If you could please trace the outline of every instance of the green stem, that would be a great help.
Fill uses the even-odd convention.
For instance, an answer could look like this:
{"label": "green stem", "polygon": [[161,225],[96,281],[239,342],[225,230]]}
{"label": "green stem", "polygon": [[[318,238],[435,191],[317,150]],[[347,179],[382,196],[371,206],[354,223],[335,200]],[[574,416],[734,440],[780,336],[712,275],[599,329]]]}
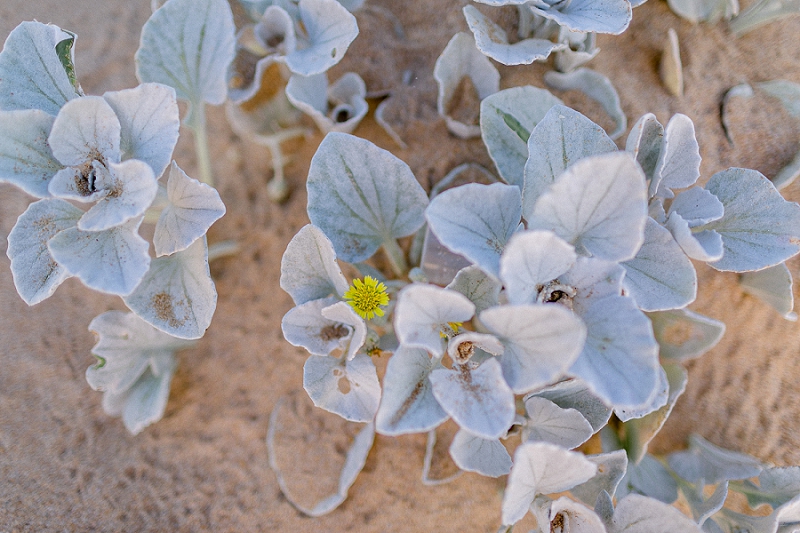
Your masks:
{"label": "green stem", "polygon": [[403,252],[395,239],[386,239],[383,244],[383,248],[386,255],[395,274],[399,277],[404,276],[408,269],[407,263]]}
{"label": "green stem", "polygon": [[200,175],[200,181],[214,187],[214,179],[207,134],[207,129],[205,111],[205,104],[201,102],[191,104],[190,118],[189,125],[193,132],[198,167]]}

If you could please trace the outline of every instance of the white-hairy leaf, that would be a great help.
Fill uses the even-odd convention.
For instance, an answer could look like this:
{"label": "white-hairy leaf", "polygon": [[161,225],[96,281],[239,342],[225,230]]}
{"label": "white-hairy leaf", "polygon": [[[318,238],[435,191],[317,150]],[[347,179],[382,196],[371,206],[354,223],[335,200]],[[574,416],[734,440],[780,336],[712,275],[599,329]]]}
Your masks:
{"label": "white-hairy leaf", "polygon": [[338,415],[347,420],[355,422],[371,422],[380,403],[381,390],[374,364],[368,355],[358,354],[352,360],[340,359],[335,357],[311,355],[304,364],[303,386],[316,406]]}
{"label": "white-hairy leaf", "polygon": [[298,4],[300,22],[305,30],[305,35],[298,39],[299,43],[298,49],[286,56],[286,63],[292,72],[305,76],[309,76],[322,73],[341,61],[346,51],[358,34],[358,29],[355,17],[336,0],[300,0]]}
{"label": "white-hairy leaf", "polygon": [[713,175],[705,187],[724,204],[724,217],[702,228],[717,231],[723,238],[724,254],[721,260],[709,264],[718,270],[742,272],[763,269],[780,263],[800,252],[800,205],[786,201],[768,179],[755,170],[732,168]]}
{"label": "white-hairy leaf", "polygon": [[48,241],[60,231],[76,226],[78,220],[84,212],[61,199],[43,199],[29,205],[25,212],[20,216],[8,236],[8,247],[6,253],[11,262],[11,270],[15,286],[22,299],[29,305],[33,305],[51,296],[62,282],[69,276],[65,268],[59,265],[52,257],[48,249]]}
{"label": "white-hairy leaf", "polygon": [[428,378],[433,369],[442,368],[439,359],[432,358],[426,350],[402,345],[394,353],[388,363],[384,380],[382,399],[375,418],[376,431],[381,434],[393,436],[403,434],[430,431],[446,420],[449,416],[439,405],[433,394],[431,384]]}
{"label": "white-hairy leaf", "polygon": [[515,411],[514,394],[505,382],[499,362],[493,358],[485,361],[477,368],[472,370],[466,365],[454,365],[453,369],[440,368],[432,371],[429,377],[432,386],[433,394],[445,412],[452,417],[459,426],[473,434],[488,439],[497,439],[506,434],[514,421]]}
{"label": "white-hairy leaf", "polygon": [[0,109],[7,110],[39,109],[53,116],[57,115],[61,107],[68,101],[80,96],[70,80],[69,76],[56,51],[56,45],[66,40],[74,41],[75,35],[64,31],[54,25],[41,23],[34,21],[26,21],[17,26],[9,35],[0,54]]}
{"label": "white-hairy leaf", "polygon": [[503,282],[509,303],[514,304],[527,304],[535,302],[540,287],[567,272],[574,264],[577,258],[573,247],[549,231],[534,230],[517,233],[509,241],[500,260],[500,278]]}
{"label": "white-hairy leaf", "polygon": [[516,394],[524,393],[553,381],[566,371],[579,355],[584,345],[586,329],[582,321],[563,306],[535,304],[533,305],[511,305],[494,307],[481,312],[479,316],[481,323],[503,343],[505,350],[500,359],[505,380]]}
{"label": "white-hairy leaf", "polygon": [[444,339],[442,335],[450,330],[449,323],[461,323],[470,320],[475,312],[475,305],[462,294],[456,291],[442,288],[432,285],[415,283],[406,287],[399,293],[395,313],[394,328],[399,342],[403,345],[425,348],[437,358],[443,353]]}
{"label": "white-hairy leaf", "polygon": [[713,319],[693,312],[687,309],[680,309],[647,314],[653,325],[654,335],[660,346],[660,357],[677,361],[689,360],[698,357],[716,345],[722,337],[725,331],[725,324]]}
{"label": "white-hairy leaf", "polygon": [[225,214],[226,209],[217,191],[212,187],[190,177],[173,161],[170,168],[167,189],[168,204],[161,214],[155,228],[153,240],[156,256],[169,255],[187,248],[206,233],[212,224]]}
{"label": "white-hairy leaf", "polygon": [[499,439],[486,439],[471,434],[461,428],[456,434],[449,448],[449,452],[453,460],[460,469],[467,471],[476,472],[484,476],[497,477],[508,474],[511,470],[512,462],[510,455]]}
{"label": "white-hairy leaf", "polygon": [[499,280],[487,274],[478,267],[473,266],[469,266],[462,269],[458,272],[453,280],[446,288],[459,292],[467,297],[475,306],[475,312],[478,313],[490,307],[497,305],[502,285]]}
{"label": "white-hairy leaf", "polygon": [[551,401],[541,397],[532,396],[525,399],[526,419],[523,429],[523,441],[528,442],[540,441],[551,443],[566,449],[573,449],[587,441],[594,432],[592,427],[579,411],[569,408],[565,409],[560,407]]}
{"label": "white-hairy leaf", "polygon": [[654,499],[634,494],[630,494],[619,502],[614,513],[609,533],[673,533],[678,530],[684,533],[702,533],[701,529],[697,524],[681,513],[678,509]]}
{"label": "white-hairy leaf", "polygon": [[312,160],[307,181],[308,199],[308,212],[311,223],[320,228],[331,241],[339,258],[349,262],[358,262],[367,259],[386,241],[410,235],[420,228],[424,222],[423,214],[428,202],[427,196],[408,166],[389,152],[378,147],[368,141],[343,133],[332,132],[324,138]]}
{"label": "white-hairy leaf", "polygon": [[591,478],[597,472],[597,466],[579,453],[567,451],[557,446],[546,443],[523,443],[517,448],[502,505],[502,523],[506,525],[514,524],[524,517],[537,494],[547,494],[564,491]]}
{"label": "white-hairy leaf", "polygon": [[87,232],[72,228],[67,228],[56,235],[48,242],[48,247],[55,261],[61,265],[72,275],[76,276],[89,287],[102,292],[124,296],[133,292],[148,270],[150,264],[149,243],[137,234],[142,218],[128,221],[122,225],[101,232]]}
{"label": "white-hairy leaf", "polygon": [[533,129],[546,115],[550,108],[563,102],[546,90],[530,86],[521,86],[502,90],[487,97],[481,101],[480,114],[480,123],[482,139],[502,178],[508,183],[522,188],[524,183],[524,170],[528,155],[528,139]]}
{"label": "white-hairy leaf", "polygon": [[215,105],[223,104],[227,95],[227,70],[234,57],[235,47],[235,30],[232,12],[226,0],[171,0],[155,11],[143,27],[140,46],[135,55],[137,77],[143,82],[153,82],[162,83],[175,89],[178,97],[188,100],[192,105],[200,105],[204,102]]}
{"label": "white-hairy leaf", "polygon": [[0,182],[7,182],[38,198],[45,198],[50,196],[48,189],[49,181],[63,166],[54,158],[47,140],[55,118],[41,110],[28,110],[0,111]]}
{"label": "white-hairy leaf", "polygon": [[583,255],[591,255],[611,261],[624,261],[633,258],[644,241],[644,230],[647,218],[647,205],[644,176],[634,159],[625,151],[586,158],[572,165],[550,189],[539,197],[528,220],[530,229],[547,229],[576,247],[576,251]]}
{"label": "white-hairy leaf", "polygon": [[173,336],[186,339],[196,339],[202,337],[211,322],[216,307],[217,293],[209,269],[206,239],[198,239],[194,244],[182,251],[169,256],[154,259],[150,264],[150,269],[133,292],[123,299],[129,308],[151,325]]}
{"label": "white-hairy leaf", "polygon": [[740,283],[745,291],[756,296],[774,308],[786,318],[797,318],[793,311],[794,304],[793,293],[793,281],[791,273],[785,263],[783,263],[759,271],[743,273],[740,278]]}
{"label": "white-hairy leaf", "polygon": [[500,256],[507,242],[520,225],[521,205],[520,191],[518,187],[496,183],[491,185],[472,183],[445,191],[434,198],[425,213],[430,229],[445,247],[464,256],[490,274],[498,276]]}

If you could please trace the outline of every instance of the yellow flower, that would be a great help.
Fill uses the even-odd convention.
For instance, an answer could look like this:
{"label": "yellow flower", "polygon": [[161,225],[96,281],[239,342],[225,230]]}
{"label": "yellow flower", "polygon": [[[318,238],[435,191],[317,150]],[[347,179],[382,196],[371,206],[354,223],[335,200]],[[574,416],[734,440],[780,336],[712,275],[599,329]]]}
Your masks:
{"label": "yellow flower", "polygon": [[365,276],[364,280],[355,279],[349,289],[343,296],[349,305],[363,318],[370,319],[376,316],[384,316],[384,310],[380,307],[388,305],[389,299],[385,285],[374,278],[370,276]]}

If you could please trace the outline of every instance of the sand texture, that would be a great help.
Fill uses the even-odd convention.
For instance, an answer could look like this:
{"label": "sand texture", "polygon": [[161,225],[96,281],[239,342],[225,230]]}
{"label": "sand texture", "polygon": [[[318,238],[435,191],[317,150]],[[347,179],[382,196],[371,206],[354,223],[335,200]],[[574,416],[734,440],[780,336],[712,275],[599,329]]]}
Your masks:
{"label": "sand texture", "polygon": [[[296,472],[289,489],[309,502],[331,490],[353,428],[311,406],[302,390],[302,367],[307,354],[283,341],[279,323],[293,302],[278,286],[280,258],[289,240],[307,221],[305,184],[310,158],[323,137],[316,130],[302,141],[286,144],[291,160],[286,170],[293,194],[285,205],[270,204],[265,187],[272,171],[267,150],[233,134],[221,108],[209,109],[212,155],[218,188],[229,212],[208,233],[211,242],[234,238],[241,246],[240,254],[211,263],[220,298],[212,326],[195,348],[182,352],[164,419],[134,437],[101,410],[101,394],[90,390],[84,376],[95,340],[87,327],[92,318],[109,309],[126,309],[120,299],[91,292],[73,278],[64,283],[50,299],[30,308],[16,294],[5,252],[0,259],[0,532],[238,531],[305,532],[497,531],[504,480],[465,474],[451,484],[429,487],[419,481],[426,436],[377,437],[364,469],[341,508],[317,520],[303,516],[286,501],[269,466],[265,438],[271,413],[282,396],[285,431],[276,448],[283,464]],[[780,21],[735,41],[721,24],[696,26],[673,15],[663,0],[651,0],[635,11],[631,28],[621,36],[600,36],[601,53],[588,66],[612,78],[631,126],[645,112],[653,112],[663,124],[680,111],[693,119],[701,147],[703,180],[730,166],[751,167],[773,176],[800,148],[797,123],[783,118],[780,106],[763,96],[746,102],[729,113],[731,145],[719,122],[722,95],[735,84],[783,78],[800,84],[800,17]],[[800,464],[800,325],[783,320],[775,311],[741,291],[734,274],[721,274],[698,264],[701,287],[694,310],[726,322],[728,332],[717,348],[690,365],[689,387],[653,448],[660,453],[682,447],[688,434],[696,431],[715,443],[750,453],[777,464]],[[405,160],[426,191],[458,163],[474,162],[493,168],[481,140],[462,141],[451,136],[437,113],[433,63],[454,33],[468,30],[461,9],[468,0],[366,0],[374,8],[357,13],[360,34],[341,63],[330,72],[332,80],[350,69],[364,77],[370,94],[390,95],[386,116],[408,147],[400,148],[369,116],[355,132]],[[135,86],[133,59],[142,25],[150,14],[150,0],[3,0],[0,4],[0,40],[24,19],[51,22],[77,33],[76,68],[84,90],[88,95]],[[659,81],[658,63],[670,27],[678,32],[684,65],[685,96],[672,97]],[[32,198],[8,185],[0,185],[0,246],[5,251],[7,235]],[[502,88],[526,84],[542,87],[547,64],[500,68]],[[579,94],[557,95],[607,128],[612,125],[601,109]],[[174,157],[190,175],[197,176],[190,131],[184,130]],[[443,476],[452,471],[444,443],[435,455],[434,474]],[[800,200],[800,183],[783,191],[790,200]],[[395,16],[405,34],[397,34],[387,11]],[[526,532],[533,524],[529,517],[518,529]],[[789,263],[796,279],[800,262]]]}

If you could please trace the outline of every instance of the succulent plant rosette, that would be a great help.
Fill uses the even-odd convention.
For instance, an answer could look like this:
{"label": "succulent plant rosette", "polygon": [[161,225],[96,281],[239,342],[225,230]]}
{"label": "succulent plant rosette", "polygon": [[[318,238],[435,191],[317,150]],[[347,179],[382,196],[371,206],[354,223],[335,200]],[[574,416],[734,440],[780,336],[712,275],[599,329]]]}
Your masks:
{"label": "succulent plant rosette", "polygon": [[[309,223],[289,243],[281,263],[281,286],[296,303],[281,321],[286,340],[309,351],[302,384],[315,405],[364,426],[347,457],[344,493],[359,471],[377,433],[390,436],[432,432],[450,418],[459,426],[448,451],[459,469],[494,477],[509,475],[502,503],[502,530],[509,529],[530,510],[543,531],[702,531],[732,531],[752,518],[722,508],[729,488],[766,495],[769,483],[758,486],[744,479],[777,474],[754,458],[723,450],[695,436],[688,451],[674,454],[666,462],[647,453],[648,443],[659,431],[685,387],[688,374],[680,363],[699,356],[721,339],[725,324],[687,309],[698,293],[694,259],[721,271],[741,273],[744,285],[763,288],[761,294],[785,315],[791,314],[791,278],[783,262],[800,251],[800,206],[786,201],[768,179],[752,169],[724,169],[699,186],[701,157],[690,118],[675,114],[664,127],[653,115],[645,115],[634,126],[622,151],[604,130],[542,89],[520,87],[495,93],[481,101],[480,132],[498,172],[492,184],[471,183],[447,189],[430,199],[405,163],[367,141],[344,133],[328,133],[312,160],[307,181]],[[794,499],[772,499],[771,525],[793,522]],[[414,235],[414,245],[425,241],[419,264],[410,269],[400,239]],[[372,357],[382,352],[392,352],[381,383]],[[681,491],[695,515],[691,519],[670,506]],[[594,436],[603,453],[589,456],[577,450]],[[548,497],[569,490],[570,496]]]}

